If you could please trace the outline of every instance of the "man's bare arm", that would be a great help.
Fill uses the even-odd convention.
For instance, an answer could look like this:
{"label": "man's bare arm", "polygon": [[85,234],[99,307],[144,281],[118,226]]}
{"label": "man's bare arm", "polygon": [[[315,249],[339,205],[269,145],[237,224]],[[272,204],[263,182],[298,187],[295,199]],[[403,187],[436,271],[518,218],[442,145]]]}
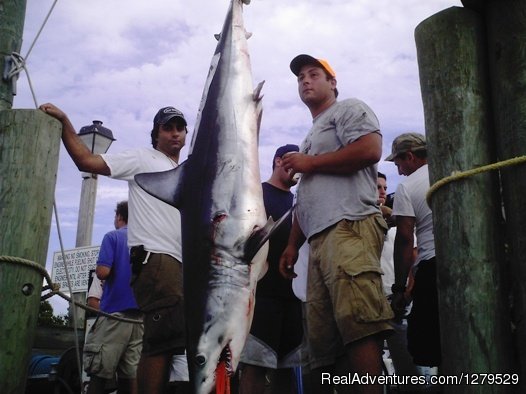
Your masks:
{"label": "man's bare arm", "polygon": [[292,169],[295,173],[319,173],[342,174],[350,174],[360,170],[376,163],[380,160],[382,152],[382,138],[380,134],[374,132],[361,137],[355,141],[336,151],[317,155],[310,155],[299,153],[292,153],[288,154],[283,157],[283,164],[286,170]]}
{"label": "man's bare arm", "polygon": [[47,114],[60,121],[62,125],[62,140],[66,149],[79,170],[82,171],[104,175],[111,175],[111,171],[101,156],[93,154],[91,152],[76,133],[74,127],[65,113],[53,104],[47,103],[40,106],[40,109]]}

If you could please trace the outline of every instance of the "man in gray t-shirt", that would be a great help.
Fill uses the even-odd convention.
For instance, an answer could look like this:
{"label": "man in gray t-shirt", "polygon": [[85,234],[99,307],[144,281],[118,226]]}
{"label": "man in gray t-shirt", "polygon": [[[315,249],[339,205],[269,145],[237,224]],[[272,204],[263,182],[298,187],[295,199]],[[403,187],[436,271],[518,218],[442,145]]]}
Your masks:
{"label": "man in gray t-shirt", "polygon": [[[280,271],[285,277],[294,278],[293,266],[297,259],[299,248],[307,238],[310,248],[307,287],[306,316],[310,367],[314,375],[311,383],[320,385],[312,388],[316,393],[332,393],[333,388],[322,379],[324,373],[332,373],[336,365],[341,372],[375,375],[382,374],[381,354],[383,334],[392,329],[388,322],[393,316],[382,290],[380,259],[384,236],[387,226],[377,205],[377,163],[381,156],[381,137],[378,121],[372,110],[360,100],[349,99],[338,102],[335,72],[325,60],[306,55],[300,55],[292,60],[290,68],[297,77],[300,98],[310,110],[313,118],[313,126],[301,145],[299,153],[291,153],[283,157],[284,169],[302,174],[297,193],[297,203],[293,225],[288,244],[280,259]],[[357,386],[352,388],[381,393],[381,386]]]}

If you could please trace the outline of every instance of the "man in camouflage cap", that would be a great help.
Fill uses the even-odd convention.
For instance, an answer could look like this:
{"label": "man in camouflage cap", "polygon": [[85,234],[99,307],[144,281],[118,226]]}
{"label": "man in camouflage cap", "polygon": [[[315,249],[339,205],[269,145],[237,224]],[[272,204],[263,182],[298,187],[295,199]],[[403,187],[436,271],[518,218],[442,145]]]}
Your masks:
{"label": "man in camouflage cap", "polygon": [[[426,200],[426,195],[429,188],[429,179],[427,159],[427,146],[425,136],[421,134],[412,132],[399,135],[393,142],[391,154],[385,160],[394,162],[400,175],[404,175],[408,178],[400,183],[396,189],[392,214],[396,219],[397,231],[394,248],[395,282],[392,286],[392,308],[398,318],[404,316],[406,303],[404,296],[408,275],[411,268],[415,273],[415,282],[411,293],[413,304],[408,320],[408,347],[416,366],[432,367],[433,372],[441,363],[439,316],[436,277],[436,266],[432,214]],[[418,254],[414,265],[412,260],[415,228],[416,232]]]}

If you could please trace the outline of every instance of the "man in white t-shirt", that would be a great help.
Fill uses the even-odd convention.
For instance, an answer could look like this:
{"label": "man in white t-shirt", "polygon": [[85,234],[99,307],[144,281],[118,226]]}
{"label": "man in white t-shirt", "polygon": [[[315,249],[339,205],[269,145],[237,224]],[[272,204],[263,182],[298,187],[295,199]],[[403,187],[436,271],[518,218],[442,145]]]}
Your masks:
{"label": "man in white t-shirt", "polygon": [[143,348],[137,371],[138,386],[141,393],[163,393],[169,378],[169,368],[173,354],[184,354],[185,340],[185,326],[183,308],[181,228],[179,210],[151,196],[140,188],[134,180],[136,174],[169,170],[177,166],[181,149],[184,147],[187,133],[187,123],[182,112],[173,107],[162,107],[154,117],[151,133],[152,148],[131,149],[120,153],[97,155],[92,153],[77,135],[73,126],[66,114],[54,105],[47,103],[40,106],[41,110],[58,120],[62,123],[62,140],[70,156],[81,171],[109,176],[113,178],[128,181],[129,190],[128,243],[133,270],[132,285],[136,300],[144,317]]}
{"label": "man in white t-shirt", "polygon": [[385,160],[394,162],[400,175],[404,175],[408,178],[400,183],[396,190],[392,215],[396,217],[397,230],[394,249],[395,282],[392,286],[392,308],[398,318],[405,313],[406,302],[404,296],[409,272],[413,265],[413,235],[416,227],[416,233],[418,254],[414,265],[415,275],[414,286],[411,293],[413,301],[411,312],[408,317],[408,348],[416,365],[431,367],[438,367],[441,362],[438,296],[436,277],[436,266],[432,214],[426,200],[426,194],[429,188],[429,178],[427,160],[427,148],[425,136],[417,133],[406,133],[397,137],[392,143],[392,152]]}

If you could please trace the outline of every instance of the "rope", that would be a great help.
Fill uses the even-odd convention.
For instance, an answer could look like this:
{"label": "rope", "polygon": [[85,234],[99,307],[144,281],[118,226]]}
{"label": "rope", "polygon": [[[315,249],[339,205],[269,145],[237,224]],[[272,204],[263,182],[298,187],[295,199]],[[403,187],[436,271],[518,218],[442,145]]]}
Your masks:
{"label": "rope", "polygon": [[[73,295],[71,283],[69,277],[69,273],[67,265],[67,261],[64,250],[61,233],[60,227],[60,223],[58,215],[58,211],[55,199],[53,205],[57,230],[60,246],[66,277],[66,282],[71,295],[72,293]],[[73,325],[75,342],[76,360],[78,371],[82,371],[82,363],[80,355],[80,346],[78,336],[78,318],[76,308],[72,306]],[[79,379],[82,388],[82,377],[80,375]],[[69,304],[72,305],[72,300],[68,300]]]}
{"label": "rope", "polygon": [[47,22],[58,0],[55,0],[49,10],[41,26],[32,42],[28,51],[25,57],[16,52],[12,52],[8,58],[11,62],[11,67],[9,71],[5,70],[3,77],[5,81],[11,80],[12,85],[12,89],[13,95],[16,95],[16,80],[23,69],[25,71],[32,96],[36,109],[38,105],[36,97],[29,73],[27,69],[26,64],[27,60]]}
{"label": "rope", "polygon": [[50,9],[43,22],[29,49],[26,55],[26,59],[28,58],[33,48],[48,20],[58,0],[55,0],[50,8]]}
{"label": "rope", "polygon": [[526,163],[526,155],[509,159],[487,165],[464,171],[453,171],[452,175],[441,179],[433,184],[428,191],[426,195],[426,199],[429,206],[431,206],[431,200],[434,193],[440,188],[449,183],[460,180],[482,173],[501,169],[507,167],[514,166]]}
{"label": "rope", "polygon": [[[25,71],[28,82],[34,103],[38,109],[38,104],[36,98],[34,90],[29,73],[26,67],[26,61],[23,56],[13,51],[10,56],[11,64],[11,68],[4,76],[5,80],[13,80],[13,78],[18,78],[18,74],[23,70]],[[12,89],[13,95],[16,95],[16,82],[12,81]]]}
{"label": "rope", "polygon": [[52,283],[51,278],[48,273],[44,267],[32,261],[16,257],[1,255],[0,256],[0,261],[17,264],[21,264],[37,271],[43,276],[44,276],[49,285],[50,284]]}
{"label": "rope", "polygon": [[50,289],[52,291],[43,296],[42,301],[54,295],[58,295],[67,301],[76,305],[85,310],[116,320],[130,323],[141,324],[143,320],[139,320],[124,318],[112,315],[102,311],[95,309],[84,304],[73,300],[68,296],[60,291],[59,290],[59,284],[53,283],[50,276],[44,267],[37,263],[32,261],[17,257],[2,255],[0,255],[0,262],[4,262],[12,264],[19,264],[35,270],[45,278],[48,285],[43,287],[43,291]]}

